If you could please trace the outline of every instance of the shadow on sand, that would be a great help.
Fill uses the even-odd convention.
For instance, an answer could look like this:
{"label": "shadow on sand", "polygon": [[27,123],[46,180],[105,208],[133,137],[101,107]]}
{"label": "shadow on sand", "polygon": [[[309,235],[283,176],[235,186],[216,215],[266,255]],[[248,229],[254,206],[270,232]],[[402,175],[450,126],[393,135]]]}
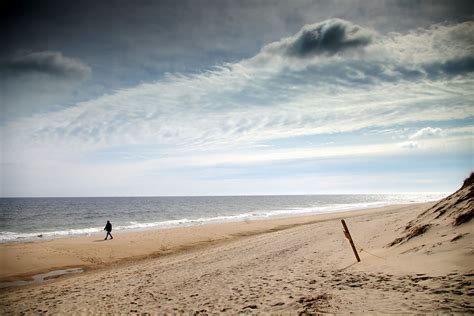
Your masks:
{"label": "shadow on sand", "polygon": [[339,271],[343,271],[357,264],[358,263],[360,262],[355,262],[345,267],[338,270]]}

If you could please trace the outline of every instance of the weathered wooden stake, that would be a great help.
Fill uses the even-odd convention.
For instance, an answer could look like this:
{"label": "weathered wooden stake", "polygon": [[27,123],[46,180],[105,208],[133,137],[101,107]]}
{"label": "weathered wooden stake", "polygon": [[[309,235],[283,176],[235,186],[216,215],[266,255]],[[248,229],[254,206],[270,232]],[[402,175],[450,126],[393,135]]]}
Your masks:
{"label": "weathered wooden stake", "polygon": [[358,262],[360,262],[361,261],[356,249],[353,241],[347,226],[344,220],[345,219],[341,219],[342,224],[344,228],[344,233],[346,237],[349,241],[351,245],[353,251]]}

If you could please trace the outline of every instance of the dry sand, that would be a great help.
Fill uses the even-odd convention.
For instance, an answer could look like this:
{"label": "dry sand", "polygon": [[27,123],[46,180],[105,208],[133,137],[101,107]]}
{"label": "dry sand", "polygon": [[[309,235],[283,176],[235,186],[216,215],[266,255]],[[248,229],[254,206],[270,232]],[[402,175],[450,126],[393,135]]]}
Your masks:
{"label": "dry sand", "polygon": [[[40,284],[0,290],[0,314],[42,312],[68,314],[127,313],[230,313],[393,313],[474,312],[473,221],[457,226],[445,224],[434,225],[424,233],[390,247],[386,246],[405,234],[407,223],[435,204],[405,205],[317,216],[234,223],[122,234],[116,231],[112,241],[101,241],[103,235],[28,243],[0,245],[0,278],[4,280],[67,267],[83,267],[87,272],[63,277]],[[345,218],[363,261],[357,263],[348,242],[342,233],[341,218]]]}

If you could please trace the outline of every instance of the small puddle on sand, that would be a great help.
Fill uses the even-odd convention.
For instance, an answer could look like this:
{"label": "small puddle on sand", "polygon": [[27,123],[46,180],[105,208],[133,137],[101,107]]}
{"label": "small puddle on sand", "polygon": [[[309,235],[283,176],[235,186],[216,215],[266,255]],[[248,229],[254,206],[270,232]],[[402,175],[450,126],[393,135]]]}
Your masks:
{"label": "small puddle on sand", "polygon": [[33,284],[40,283],[53,279],[57,278],[66,274],[76,273],[80,273],[84,270],[80,268],[70,268],[72,269],[67,269],[51,271],[46,273],[39,274],[32,277],[34,279],[32,280],[20,280],[14,281],[0,282],[0,289],[3,288],[21,286]]}

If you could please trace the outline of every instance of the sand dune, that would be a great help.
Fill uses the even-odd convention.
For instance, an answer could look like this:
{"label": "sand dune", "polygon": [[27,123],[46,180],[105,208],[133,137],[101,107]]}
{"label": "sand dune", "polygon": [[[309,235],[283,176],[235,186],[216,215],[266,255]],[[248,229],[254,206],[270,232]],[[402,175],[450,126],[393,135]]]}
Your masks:
{"label": "sand dune", "polygon": [[450,229],[450,228],[469,223],[474,215],[474,172],[464,182],[463,186],[457,191],[451,195],[443,199],[431,207],[424,210],[415,218],[406,224],[403,235],[390,243],[389,246],[393,246],[399,244],[404,243],[415,237],[422,235],[433,227],[438,225],[438,230],[443,229],[448,233],[452,231],[460,233],[453,237],[454,241],[462,238],[469,233],[462,226],[458,229]]}
{"label": "sand dune", "polygon": [[[168,248],[146,259],[124,261],[106,265],[98,265],[82,274],[57,279],[48,283],[4,290],[0,292],[0,313],[7,313],[105,313],[193,313],[198,314],[221,313],[359,313],[422,313],[445,312],[474,313],[473,221],[466,221],[459,225],[453,225],[453,220],[471,209],[472,196],[461,202],[459,197],[466,192],[464,188],[453,196],[438,203],[396,206],[338,214],[272,221],[215,225],[167,231],[167,236],[149,232],[149,238],[167,238]],[[340,217],[345,218],[363,261],[357,263],[348,242],[342,232]],[[407,239],[409,227],[430,224],[429,228],[422,233]],[[184,246],[174,239],[185,234],[202,241]],[[139,249],[141,233],[126,236]],[[446,211],[438,218],[435,210],[442,206]],[[155,239],[156,248],[163,244],[162,240]],[[392,243],[402,237],[404,241]]]}

